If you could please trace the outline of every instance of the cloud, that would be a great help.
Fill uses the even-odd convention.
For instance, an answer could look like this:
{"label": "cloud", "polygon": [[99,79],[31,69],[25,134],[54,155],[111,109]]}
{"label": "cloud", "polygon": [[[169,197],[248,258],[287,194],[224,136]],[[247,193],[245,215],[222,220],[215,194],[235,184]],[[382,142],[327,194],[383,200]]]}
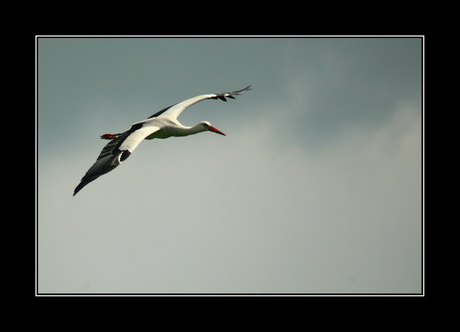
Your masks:
{"label": "cloud", "polygon": [[225,137],[210,134],[143,142],[130,159],[114,171],[100,178],[72,199],[72,190],[89,165],[78,160],[87,158],[85,148],[68,155],[44,161],[40,168],[39,196],[40,248],[42,291],[141,292],[418,292],[420,286],[420,118],[412,105],[401,105],[391,120],[377,130],[355,127],[344,131],[339,139],[319,152],[312,153],[295,144],[273,149],[277,136],[272,134],[277,122],[268,120],[242,124]]}
{"label": "cloud", "polygon": [[[38,172],[39,291],[47,292],[419,292],[421,285],[421,141],[419,40],[304,39],[220,40],[119,40],[72,40],[62,43],[56,38],[41,44],[39,74],[39,145]],[[143,142],[123,165],[94,181],[73,198],[73,190],[105,144],[97,138],[103,133],[120,131],[162,108],[199,93],[241,88],[251,83],[255,89],[227,103],[216,101],[203,102],[181,115],[180,121],[187,126],[206,119],[225,133],[226,137],[208,133],[187,137]]]}

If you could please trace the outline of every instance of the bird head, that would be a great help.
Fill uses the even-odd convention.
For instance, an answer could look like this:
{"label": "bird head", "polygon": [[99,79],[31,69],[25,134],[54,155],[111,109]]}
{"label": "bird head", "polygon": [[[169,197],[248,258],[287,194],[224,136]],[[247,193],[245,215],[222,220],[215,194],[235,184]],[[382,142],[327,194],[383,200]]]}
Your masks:
{"label": "bird head", "polygon": [[211,125],[210,123],[206,121],[203,121],[198,124],[199,125],[201,130],[204,131],[209,131],[225,136],[227,135],[225,134]]}

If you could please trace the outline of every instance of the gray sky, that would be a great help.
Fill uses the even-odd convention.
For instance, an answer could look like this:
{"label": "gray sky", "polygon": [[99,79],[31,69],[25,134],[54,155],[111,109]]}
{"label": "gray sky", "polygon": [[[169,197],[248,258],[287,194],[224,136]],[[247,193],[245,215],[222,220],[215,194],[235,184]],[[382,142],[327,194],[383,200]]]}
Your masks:
{"label": "gray sky", "polygon": [[[420,38],[210,38],[38,38],[38,292],[63,293],[184,293],[188,292],[225,293],[416,293],[421,291],[421,91],[422,47]],[[228,136],[204,133],[188,137],[142,142],[129,159],[113,171],[92,182],[73,198],[73,190],[107,142],[99,139],[100,134],[119,132],[165,107],[200,94],[238,90],[250,84],[254,89],[226,102],[207,100],[188,108],[178,119],[183,125],[191,126],[202,120],[208,121]]]}

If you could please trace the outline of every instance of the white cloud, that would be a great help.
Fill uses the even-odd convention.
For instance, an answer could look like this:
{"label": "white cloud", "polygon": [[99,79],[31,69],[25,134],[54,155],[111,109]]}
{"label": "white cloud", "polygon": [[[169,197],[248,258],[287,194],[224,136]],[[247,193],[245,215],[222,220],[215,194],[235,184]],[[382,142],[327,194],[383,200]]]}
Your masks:
{"label": "white cloud", "polygon": [[[403,106],[391,121],[376,131],[358,128],[344,132],[339,140],[312,155],[298,145],[272,149],[278,137],[271,135],[276,123],[246,122],[226,137],[208,134],[142,143],[133,155],[120,167],[90,184],[76,196],[72,198],[72,190],[91,163],[85,155],[85,163],[71,155],[42,161],[40,166],[39,227],[40,233],[41,291],[140,292],[411,292],[420,290],[420,164],[420,120],[410,107]],[[83,147],[76,155],[87,153]]]}
{"label": "white cloud", "polygon": [[[357,39],[169,40],[87,40],[40,40],[39,139],[39,291],[46,292],[416,292],[420,289],[420,205],[421,199],[420,122],[419,105],[397,102],[408,96],[417,99],[420,83],[420,40],[392,39]],[[72,198],[73,190],[104,145],[97,137],[106,132],[118,131],[168,105],[199,93],[243,87],[246,82],[255,88],[235,101],[200,104],[179,118],[187,126],[206,119],[229,136],[225,137],[208,133],[188,137],[143,142],[123,165],[94,181]],[[185,63],[182,56],[171,60],[170,52],[196,56]],[[188,67],[192,60],[196,65],[190,71],[176,70]],[[60,90],[59,96],[46,92]]]}

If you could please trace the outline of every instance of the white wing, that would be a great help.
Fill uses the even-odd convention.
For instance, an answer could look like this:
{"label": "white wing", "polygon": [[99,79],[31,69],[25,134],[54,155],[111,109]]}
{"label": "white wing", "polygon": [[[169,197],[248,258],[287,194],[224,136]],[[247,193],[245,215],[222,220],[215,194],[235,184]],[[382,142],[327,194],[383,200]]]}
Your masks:
{"label": "white wing", "polygon": [[[126,138],[118,148],[122,151],[126,151],[127,149],[131,154],[134,150],[140,143],[143,140],[148,136],[154,133],[160,129],[160,127],[158,126],[151,125],[147,126],[144,126],[134,131],[126,137]],[[135,123],[133,126],[136,125]]]}
{"label": "white wing", "polygon": [[194,104],[206,99],[220,99],[227,102],[226,97],[234,99],[233,95],[238,95],[246,91],[250,90],[251,84],[249,86],[241,90],[231,92],[227,92],[211,94],[206,94],[197,96],[181,102],[168,107],[152,115],[148,119],[156,117],[168,117],[176,119],[184,110]]}
{"label": "white wing", "polygon": [[133,124],[129,130],[119,134],[104,147],[97,159],[90,169],[89,169],[81,180],[80,184],[75,189],[74,196],[85,186],[96,179],[100,176],[109,172],[116,168],[122,162],[127,159],[144,138],[159,130],[161,127],[149,125],[145,127],[142,122]]}

